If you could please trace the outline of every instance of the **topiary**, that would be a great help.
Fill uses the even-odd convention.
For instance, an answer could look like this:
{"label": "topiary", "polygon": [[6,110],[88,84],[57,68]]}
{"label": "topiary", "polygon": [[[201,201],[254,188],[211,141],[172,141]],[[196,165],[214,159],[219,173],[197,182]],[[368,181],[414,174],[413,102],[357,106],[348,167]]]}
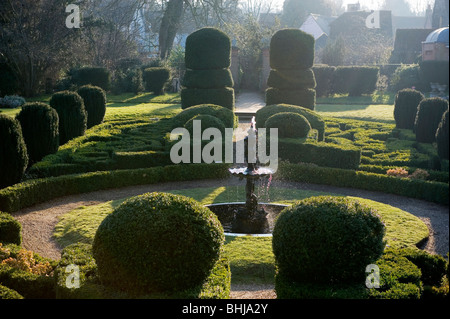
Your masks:
{"label": "topiary", "polygon": [[311,126],[307,119],[304,116],[297,113],[289,112],[284,112],[273,115],[267,119],[264,126],[268,129],[273,128],[278,128],[278,138],[302,138],[307,136],[311,129]]}
{"label": "topiary", "polygon": [[414,127],[416,135],[416,141],[423,143],[433,143],[436,138],[436,132],[441,121],[443,116],[444,112],[448,109],[449,105],[447,101],[441,98],[427,98],[421,101],[418,108],[415,120]]}
{"label": "topiary", "polygon": [[419,103],[424,99],[424,95],[419,91],[412,89],[403,89],[397,92],[395,99],[394,108],[394,118],[396,123],[396,127],[402,129],[413,129],[417,111]]}
{"label": "topiary", "polygon": [[10,243],[18,245],[21,245],[22,241],[21,231],[22,227],[20,223],[12,217],[9,213],[5,213],[0,211],[0,243]]}
{"label": "topiary", "polygon": [[447,109],[444,113],[440,122],[438,128],[436,132],[436,138],[438,154],[440,158],[449,160],[449,110]]}
{"label": "topiary", "polygon": [[309,69],[296,69],[270,70],[269,76],[267,80],[267,87],[274,87],[280,89],[308,89],[315,88],[316,86],[315,76],[313,71],[310,67]]}
{"label": "topiary", "polygon": [[235,124],[236,118],[233,112],[229,109],[218,105],[210,104],[201,104],[199,105],[193,106],[182,111],[172,118],[173,123],[173,127],[178,127],[182,126],[190,119],[199,114],[210,115],[218,118],[222,121],[226,128],[234,128]]}
{"label": "topiary", "polygon": [[185,65],[187,69],[199,70],[212,69],[222,69],[229,68],[231,63],[231,42],[229,37],[223,32],[215,28],[207,27],[198,30],[190,34],[186,39],[185,54]]}
{"label": "topiary", "polygon": [[166,292],[191,288],[201,285],[210,273],[220,254],[224,239],[223,229],[217,218],[211,211],[194,200],[183,196],[161,193],[149,193],[131,198],[125,201],[103,220],[96,233],[93,244],[93,255],[98,266],[98,274],[101,282],[106,285],[137,293],[145,292]]}
{"label": "topiary", "polygon": [[87,128],[90,128],[103,122],[104,117],[106,112],[106,96],[105,92],[102,88],[95,86],[89,85],[80,87],[76,92],[82,97],[87,115]]}
{"label": "topiary", "polygon": [[170,78],[170,69],[165,67],[152,67],[144,70],[143,73],[143,80],[145,83],[145,87],[148,92],[152,92],[156,95],[160,95],[164,94],[164,89],[168,82]]}
{"label": "topiary", "polygon": [[364,280],[366,266],[376,261],[381,255],[384,249],[385,243],[383,239],[385,232],[385,227],[372,208],[365,206],[354,200],[342,197],[330,197],[320,196],[306,199],[298,202],[293,206],[282,211],[276,221],[273,233],[273,250],[278,270],[293,281],[325,283],[350,283]]}
{"label": "topiary", "polygon": [[22,130],[18,121],[6,115],[0,114],[0,183],[0,189],[15,184],[21,180],[28,163],[28,158],[26,146],[22,134]]}
{"label": "topiary", "polygon": [[312,67],[314,59],[314,37],[311,35],[298,29],[283,29],[278,31],[272,36],[270,44],[270,65],[272,69],[306,69]]}
{"label": "topiary", "polygon": [[21,112],[17,114],[16,119],[20,122],[22,130],[24,141],[26,145],[29,159],[29,166],[39,161],[46,155],[55,153],[59,147],[59,118],[56,110],[44,103],[38,102],[33,102],[31,103],[27,103],[23,106]]}
{"label": "topiary", "polygon": [[210,128],[218,128],[222,135],[222,137],[224,137],[225,131],[225,126],[223,122],[218,118],[214,116],[210,115],[200,114],[196,115],[185,123],[184,128],[185,128],[189,131],[191,138],[193,135],[193,128],[194,120],[200,120],[201,122],[201,127],[202,133],[205,129]]}
{"label": "topiary", "polygon": [[101,87],[102,89],[107,90],[110,88],[111,82],[110,72],[106,68],[102,67],[83,67],[72,71],[71,79],[74,84],[78,86],[88,85],[89,84],[95,86]]}
{"label": "topiary", "polygon": [[315,89],[294,89],[296,90],[281,89],[273,87],[266,88],[266,105],[277,104],[286,104],[295,105],[314,110],[315,104]]}
{"label": "topiary", "polygon": [[57,111],[59,118],[59,144],[62,145],[73,138],[84,135],[86,129],[87,117],[83,100],[78,93],[69,91],[61,91],[53,94],[50,100],[50,106]]}
{"label": "topiary", "polygon": [[210,89],[228,87],[233,87],[233,80],[232,75],[230,69],[226,68],[226,69],[199,70],[186,70],[185,74],[183,78],[183,86],[190,88]]}
{"label": "topiary", "polygon": [[323,142],[325,131],[325,123],[321,116],[315,112],[300,106],[284,104],[274,104],[272,105],[267,105],[257,111],[255,116],[256,126],[258,128],[264,127],[265,123],[270,116],[283,112],[290,112],[297,113],[303,116],[307,119],[311,126],[311,128],[318,130],[318,140]]}
{"label": "topiary", "polygon": [[212,89],[184,88],[181,92],[181,105],[182,109],[185,109],[194,106],[202,104],[212,104],[219,105],[226,108],[230,110],[234,110],[234,91],[232,88],[224,87],[225,88]]}

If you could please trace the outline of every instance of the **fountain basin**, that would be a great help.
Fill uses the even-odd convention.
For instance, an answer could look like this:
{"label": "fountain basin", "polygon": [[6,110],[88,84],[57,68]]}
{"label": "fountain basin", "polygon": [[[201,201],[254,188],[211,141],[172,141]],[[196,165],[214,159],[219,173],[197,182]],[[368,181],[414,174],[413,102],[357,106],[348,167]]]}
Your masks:
{"label": "fountain basin", "polygon": [[[241,212],[246,210],[246,202],[229,202],[227,203],[221,203],[206,205],[218,218],[224,229],[225,234],[231,236],[243,236],[247,235],[254,236],[272,236],[272,233],[276,218],[283,209],[290,205],[267,203],[258,203],[257,208],[257,212],[265,212],[258,217],[257,223],[263,222],[268,224],[257,231],[246,231],[244,232],[240,231],[241,227],[236,227],[236,216]],[[264,218],[264,221],[260,221],[259,218]]]}

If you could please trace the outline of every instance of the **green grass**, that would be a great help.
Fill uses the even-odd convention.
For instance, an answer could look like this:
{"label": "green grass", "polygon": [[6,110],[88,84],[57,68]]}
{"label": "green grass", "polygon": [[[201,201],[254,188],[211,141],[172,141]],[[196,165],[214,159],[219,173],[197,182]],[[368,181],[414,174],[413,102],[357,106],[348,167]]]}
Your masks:
{"label": "green grass", "polygon": [[395,98],[395,93],[387,92],[376,91],[370,95],[354,96],[350,96],[347,94],[335,94],[331,96],[327,97],[317,97],[316,102],[318,104],[343,104],[348,105],[355,104],[359,105],[382,104],[394,104]]}
{"label": "green grass", "polygon": [[[224,249],[226,255],[230,260],[232,275],[232,283],[237,284],[260,283],[273,283],[275,271],[274,257],[272,252],[271,237],[236,237],[226,236],[226,241]],[[104,218],[114,210],[124,199],[111,201],[97,205],[78,208],[61,216],[59,221],[54,230],[54,237],[62,247],[77,242],[92,243],[96,230]],[[386,226],[386,239],[389,246],[397,248],[406,247],[413,247],[424,239],[428,237],[428,230],[426,226],[421,220],[409,213],[388,205],[361,198],[354,198],[376,209]],[[245,201],[245,191],[243,185],[233,187],[222,187],[187,189],[168,191],[172,193],[191,197],[205,204],[235,201]],[[296,201],[313,196],[326,195],[337,195],[328,193],[296,189],[278,188],[270,188],[268,192],[261,192],[261,201],[267,201],[288,204],[292,204]]]}
{"label": "green grass", "polygon": [[331,117],[352,119],[368,121],[388,123],[391,124],[396,124],[393,116],[394,105],[376,104],[368,104],[370,105],[360,104],[355,105],[353,104],[317,104],[315,109],[321,116]]}

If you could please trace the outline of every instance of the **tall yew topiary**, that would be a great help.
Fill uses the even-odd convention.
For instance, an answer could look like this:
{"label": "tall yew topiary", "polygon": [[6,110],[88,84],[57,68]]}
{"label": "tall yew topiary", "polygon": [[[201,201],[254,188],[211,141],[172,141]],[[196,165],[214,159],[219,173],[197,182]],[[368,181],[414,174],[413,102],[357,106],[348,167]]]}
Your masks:
{"label": "tall yew topiary", "polygon": [[413,129],[417,111],[419,103],[424,99],[424,95],[419,91],[412,89],[403,89],[397,92],[395,99],[394,108],[394,118],[396,123],[396,127],[402,129]]}
{"label": "tall yew topiary", "polygon": [[314,37],[298,29],[283,29],[276,32],[271,39],[270,48],[270,63],[271,69],[267,83],[269,87],[266,91],[266,105],[279,104],[283,103],[300,106],[314,110],[315,104],[316,93],[314,89],[316,85],[315,77],[312,68],[314,60]]}
{"label": "tall yew topiary", "polygon": [[16,117],[16,119],[20,122],[23,134],[23,137],[26,144],[29,158],[29,166],[39,161],[46,155],[55,153],[58,149],[59,145],[59,118],[56,110],[44,103],[40,102],[34,102],[32,103],[26,103]]}
{"label": "tall yew topiary", "polygon": [[189,35],[186,40],[185,63],[187,70],[182,84],[184,87],[181,92],[182,109],[201,104],[215,104],[229,109],[234,111],[234,98],[233,81],[231,73],[229,69],[231,62],[231,42],[228,36],[220,30],[208,27],[196,31]]}
{"label": "tall yew topiary", "polygon": [[87,128],[90,128],[103,122],[104,117],[106,112],[106,96],[105,92],[102,88],[95,86],[90,85],[86,85],[79,88],[77,92],[82,98],[84,103],[85,109],[87,113]]}
{"label": "tall yew topiary", "polygon": [[449,159],[449,110],[447,109],[444,113],[442,117],[441,121],[436,132],[436,138],[438,153],[439,157],[443,159]]}
{"label": "tall yew topiary", "polygon": [[416,141],[423,143],[431,143],[435,142],[436,138],[436,132],[441,121],[444,113],[449,107],[447,100],[440,98],[434,97],[436,98],[427,98],[421,101],[418,107],[414,126],[416,135]]}
{"label": "tall yew topiary", "polygon": [[14,184],[20,182],[27,166],[28,160],[26,145],[23,139],[21,127],[19,122],[13,118],[2,114],[0,114],[0,189]]}
{"label": "tall yew topiary", "polygon": [[62,91],[54,94],[53,95],[50,100],[50,106],[57,111],[59,118],[59,136],[60,134],[59,144],[62,145],[76,137],[84,135],[86,129],[87,117],[82,97],[78,93],[69,91]]}

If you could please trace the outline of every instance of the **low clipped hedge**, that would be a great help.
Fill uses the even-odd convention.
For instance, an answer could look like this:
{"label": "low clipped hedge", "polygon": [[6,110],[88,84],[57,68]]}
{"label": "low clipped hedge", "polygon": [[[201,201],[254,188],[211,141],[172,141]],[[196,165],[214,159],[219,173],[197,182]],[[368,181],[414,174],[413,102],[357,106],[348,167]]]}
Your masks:
{"label": "low clipped hedge", "polygon": [[306,69],[297,69],[275,70],[270,70],[269,76],[267,80],[267,86],[282,89],[298,89],[311,88],[311,89],[316,87],[316,82],[313,70],[310,68]]}
{"label": "low clipped hedge", "polygon": [[202,284],[209,275],[212,269],[218,260],[224,240],[224,235],[222,226],[217,218],[210,210],[191,198],[172,194],[155,192],[129,198],[104,219],[98,228],[93,243],[93,255],[98,267],[98,274],[102,284],[126,291],[143,293],[170,292],[192,288]]}
{"label": "low clipped hedge", "polygon": [[258,128],[264,127],[265,123],[270,116],[283,112],[290,112],[297,113],[305,117],[308,121],[313,129],[316,129],[318,132],[318,141],[323,141],[325,134],[325,123],[321,116],[314,112],[306,108],[295,105],[283,104],[275,104],[271,105],[267,105],[257,111],[255,116],[256,126]]}
{"label": "low clipped hedge", "polygon": [[333,76],[333,88],[335,93],[339,93],[343,94],[347,93],[351,96],[359,96],[363,94],[370,94],[374,92],[376,88],[376,84],[378,80],[379,69],[378,67],[360,66],[340,66],[335,69]]}
{"label": "low clipped hedge", "polygon": [[135,185],[150,184],[174,181],[178,181],[204,179],[225,178],[229,176],[228,168],[230,164],[188,164],[186,165],[173,165],[162,167],[154,167],[150,168],[107,171],[100,171],[88,173],[62,176],[31,180],[0,190],[0,210],[11,213],[30,206],[63,196],[90,192],[104,189],[117,188]]}
{"label": "low clipped hedge", "polygon": [[180,127],[184,126],[185,123],[192,118],[197,115],[210,115],[218,118],[222,121],[226,128],[233,128],[237,126],[237,118],[231,110],[227,108],[223,107],[219,105],[209,104],[201,104],[186,109],[176,115],[172,119],[173,124],[173,128]]}
{"label": "low clipped hedge", "polygon": [[233,111],[235,103],[234,102],[234,89],[227,87],[222,88],[214,89],[187,88],[182,89],[181,94],[181,105],[182,109],[185,109],[194,106],[202,104],[213,104],[221,106]]}
{"label": "low clipped hedge", "polygon": [[21,232],[22,228],[21,224],[10,215],[10,214],[0,211],[0,243],[10,243],[18,245],[21,245],[22,241],[22,237]]}
{"label": "low clipped hedge", "polygon": [[283,180],[316,184],[320,184],[361,189],[399,195],[412,198],[422,199],[431,202],[447,205],[449,204],[449,183],[433,182],[415,179],[404,179],[386,175],[346,169],[323,167],[307,164],[295,164],[284,162],[280,162],[275,177]]}
{"label": "low clipped hedge", "polygon": [[234,85],[232,75],[230,69],[226,68],[226,69],[199,70],[192,70],[188,69],[185,73],[182,85],[189,88],[212,89],[217,89],[225,87],[230,87],[231,89]]}
{"label": "low clipped hedge", "polygon": [[366,266],[376,261],[381,255],[385,246],[385,226],[373,209],[354,200],[342,197],[324,196],[317,196],[300,201],[282,211],[278,217],[274,227],[272,245],[278,272],[295,282],[325,283],[352,283],[364,281]]}
{"label": "low clipped hedge", "polygon": [[332,83],[333,75],[335,71],[336,67],[332,66],[324,65],[314,65],[312,69],[314,73],[316,84],[315,90],[318,97],[327,96],[333,93]]}
{"label": "low clipped hedge", "polygon": [[264,125],[266,129],[274,128],[278,128],[278,138],[303,138],[307,136],[311,129],[311,126],[309,122],[304,116],[297,113],[289,112],[281,112],[273,115],[267,119]]}
{"label": "low clipped hedge", "polygon": [[272,69],[305,69],[313,67],[314,55],[315,41],[313,36],[298,29],[283,29],[278,31],[272,36],[270,44],[270,65]]}
{"label": "low clipped hedge", "polygon": [[214,116],[210,115],[200,114],[195,116],[189,120],[185,123],[184,128],[186,128],[190,134],[191,138],[193,137],[193,130],[194,122],[195,120],[200,121],[200,122],[202,133],[205,129],[210,128],[217,128],[221,132],[222,136],[223,137],[225,133],[225,126],[223,122],[218,118]]}
{"label": "low clipped hedge", "polygon": [[[179,291],[174,294],[156,294],[135,296],[137,294],[130,294],[102,285],[98,279],[98,272],[97,265],[92,254],[92,245],[81,243],[77,243],[68,246],[63,249],[60,262],[55,270],[56,286],[56,299],[119,299],[142,298],[150,298],[165,299],[169,298],[188,299],[200,298],[201,299],[228,299],[230,294],[231,273],[229,263],[226,258],[221,257],[214,267],[210,275],[203,284],[197,287],[183,291]],[[67,288],[66,283],[68,273],[65,272],[67,265],[78,265],[80,272],[80,288]]]}
{"label": "low clipped hedge", "polygon": [[266,89],[265,95],[265,99],[266,105],[279,104],[287,104],[300,106],[314,111],[316,99],[316,94],[314,89],[282,89],[271,87]]}

